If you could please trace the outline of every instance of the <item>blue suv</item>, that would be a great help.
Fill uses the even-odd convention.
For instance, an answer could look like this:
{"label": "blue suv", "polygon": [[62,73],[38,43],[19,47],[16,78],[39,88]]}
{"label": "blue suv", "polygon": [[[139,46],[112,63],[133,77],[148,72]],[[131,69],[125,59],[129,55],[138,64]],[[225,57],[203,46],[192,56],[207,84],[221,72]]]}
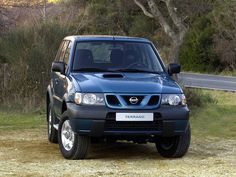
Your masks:
{"label": "blue suv", "polygon": [[67,36],[62,42],[55,58],[52,64],[51,80],[47,90],[47,108],[48,138],[51,143],[59,143],[60,150],[63,156],[68,159],[81,159],[85,158],[91,142],[99,142],[101,141],[112,142],[119,140],[133,141],[135,143],[155,143],[157,151],[164,157],[176,158],[185,155],[190,145],[191,134],[189,120],[189,110],[186,104],[186,99],[181,88],[171,77],[174,74],[180,72],[180,65],[172,63],[166,68],[158,52],[151,41],[143,38],[116,36],[85,36]]}

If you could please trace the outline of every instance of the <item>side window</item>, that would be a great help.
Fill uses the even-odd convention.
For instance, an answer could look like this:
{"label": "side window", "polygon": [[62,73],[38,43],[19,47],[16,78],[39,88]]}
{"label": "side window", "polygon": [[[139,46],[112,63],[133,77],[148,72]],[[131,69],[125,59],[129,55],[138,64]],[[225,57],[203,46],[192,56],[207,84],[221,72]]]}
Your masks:
{"label": "side window", "polygon": [[56,55],[55,60],[55,61],[59,61],[61,52],[62,50],[63,44],[64,46],[64,41],[62,41]]}
{"label": "side window", "polygon": [[66,49],[64,57],[64,61],[67,67],[68,63],[70,54],[71,45],[71,42],[69,41],[68,40],[69,43]]}
{"label": "side window", "polygon": [[62,61],[63,63],[65,54],[69,41],[64,41],[64,43],[62,47],[61,52],[59,56],[59,61]]}

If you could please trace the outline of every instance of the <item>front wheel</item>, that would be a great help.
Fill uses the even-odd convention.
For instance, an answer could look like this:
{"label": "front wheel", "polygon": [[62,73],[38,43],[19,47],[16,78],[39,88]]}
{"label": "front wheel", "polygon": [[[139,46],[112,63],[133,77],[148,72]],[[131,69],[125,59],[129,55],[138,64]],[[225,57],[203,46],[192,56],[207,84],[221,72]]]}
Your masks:
{"label": "front wheel", "polygon": [[184,156],[187,152],[190,144],[191,138],[191,130],[189,124],[186,131],[183,135],[171,137],[159,137],[156,143],[156,147],[161,156],[169,158],[178,158]]}
{"label": "front wheel", "polygon": [[49,142],[53,143],[57,143],[58,141],[58,131],[55,129],[53,125],[55,124],[55,120],[56,118],[54,114],[53,114],[51,102],[48,106],[47,118],[47,122],[48,138]]}
{"label": "front wheel", "polygon": [[70,125],[70,121],[69,120],[67,116],[66,118],[66,111],[63,115],[59,125],[58,139],[59,143],[60,150],[63,156],[67,159],[75,160],[76,159],[84,159],[86,156],[90,142],[90,141],[89,137],[85,136],[77,135],[79,134],[74,133]]}

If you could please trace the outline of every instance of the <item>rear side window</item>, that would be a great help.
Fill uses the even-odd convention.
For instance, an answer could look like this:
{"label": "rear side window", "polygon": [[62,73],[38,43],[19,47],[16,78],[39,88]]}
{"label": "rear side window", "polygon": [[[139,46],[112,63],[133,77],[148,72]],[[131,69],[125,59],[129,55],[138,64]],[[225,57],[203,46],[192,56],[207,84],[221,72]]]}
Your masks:
{"label": "rear side window", "polygon": [[63,45],[64,45],[64,41],[61,42],[63,43],[61,43],[56,55],[55,60],[55,61],[59,61],[60,59],[60,57]]}
{"label": "rear side window", "polygon": [[67,42],[69,42],[65,51],[64,60],[64,61],[67,67],[68,63],[70,54],[71,45],[71,42],[69,41]]}
{"label": "rear side window", "polygon": [[69,41],[65,41],[62,47],[61,52],[59,57],[59,61],[64,62],[64,58],[67,48]]}

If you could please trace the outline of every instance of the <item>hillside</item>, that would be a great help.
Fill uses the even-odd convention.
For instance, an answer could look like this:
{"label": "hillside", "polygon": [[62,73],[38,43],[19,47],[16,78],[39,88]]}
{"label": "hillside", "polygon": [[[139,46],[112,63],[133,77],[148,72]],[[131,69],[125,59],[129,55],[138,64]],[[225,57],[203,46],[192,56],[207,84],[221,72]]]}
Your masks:
{"label": "hillside", "polygon": [[[174,1],[170,4],[166,4],[161,1],[156,1],[155,7],[165,20],[161,22],[160,19],[154,17],[147,1],[143,0],[140,7],[135,1],[118,0],[116,1],[102,0],[98,1],[94,0],[81,0],[77,1],[73,0],[62,1],[54,3],[47,3],[45,12],[43,1],[30,1],[24,0],[14,1],[4,0],[5,5],[0,3],[0,19],[1,23],[0,34],[0,63],[6,67],[7,73],[0,73],[1,77],[11,78],[11,82],[6,86],[1,89],[1,95],[8,95],[8,98],[0,97],[1,103],[16,102],[20,102],[24,105],[22,98],[28,98],[33,95],[32,105],[42,104],[39,98],[45,95],[45,89],[49,80],[49,75],[51,63],[54,58],[60,42],[64,36],[75,34],[101,34],[124,35],[144,37],[149,39],[154,42],[160,52],[162,57],[166,64],[172,61],[176,62],[180,62],[184,71],[188,71],[212,73],[231,73],[235,71],[236,65],[236,28],[235,24],[236,10],[236,1],[218,0],[202,0],[198,1],[180,0],[178,2]],[[167,33],[164,24],[168,24],[168,27],[174,35]],[[145,14],[141,6],[150,12]],[[178,28],[178,20],[181,21],[181,28]],[[179,40],[182,30],[184,36]],[[1,78],[2,81],[7,79]]]}

